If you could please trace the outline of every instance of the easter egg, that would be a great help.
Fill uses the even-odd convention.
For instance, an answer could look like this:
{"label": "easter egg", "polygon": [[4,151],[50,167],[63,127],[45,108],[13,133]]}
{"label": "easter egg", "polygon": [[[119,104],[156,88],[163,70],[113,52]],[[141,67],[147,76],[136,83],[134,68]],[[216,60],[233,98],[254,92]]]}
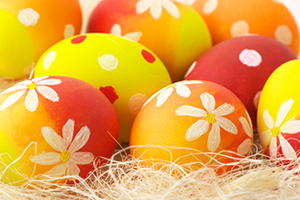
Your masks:
{"label": "easter egg", "polygon": [[[16,43],[8,49],[17,53],[6,54],[7,59],[15,60],[11,62],[18,62],[16,60],[20,60],[17,66],[12,63],[8,63],[5,67],[12,71],[19,74],[9,74],[11,77],[17,79],[26,77],[27,73],[22,76],[18,75],[24,71],[24,68],[31,64],[32,68],[44,51],[45,51],[51,46],[61,40],[79,34],[81,30],[82,18],[81,8],[78,0],[53,0],[49,1],[43,0],[33,0],[29,1],[25,0],[0,0],[0,6],[1,10],[11,13],[14,17],[18,24],[16,22],[12,22],[11,16],[1,20],[1,24],[5,23],[9,28],[7,29],[1,28],[0,35],[5,34],[10,34],[5,40],[14,40],[15,36],[17,41],[10,41]],[[18,40],[25,40],[29,47],[28,50],[23,51],[24,46],[24,42],[20,44],[21,49],[19,49]],[[3,46],[1,41],[0,46],[1,50]],[[19,70],[21,63],[23,69]],[[29,35],[30,41],[27,41],[27,39]],[[22,25],[23,30],[19,31],[21,28]],[[27,63],[29,59],[31,63]],[[5,75],[0,74],[0,76],[6,76]],[[19,56],[21,53],[24,55]],[[13,30],[12,27],[16,27]],[[0,58],[2,58],[1,54]]]}
{"label": "easter egg", "polygon": [[178,1],[168,0],[160,0],[156,1],[150,0],[103,0],[96,6],[89,19],[87,32],[93,32],[110,33],[116,35],[121,35],[125,37],[139,42],[151,50],[160,58],[167,68],[169,72],[173,82],[182,80],[185,73],[190,65],[202,54],[211,47],[211,39],[209,31],[201,16],[183,0]]}
{"label": "easter egg", "polygon": [[93,168],[93,161],[97,158],[100,163],[104,163],[112,154],[116,146],[116,140],[118,136],[118,123],[117,116],[113,107],[107,98],[98,90],[89,84],[77,79],[68,77],[53,76],[49,77],[40,77],[29,80],[22,81],[2,92],[0,96],[0,139],[1,143],[0,151],[2,160],[0,164],[1,180],[7,183],[19,184],[32,177],[41,178],[44,180],[48,177],[53,178],[57,178],[67,175],[78,175],[84,178]]}
{"label": "easter egg", "polygon": [[[265,36],[253,35],[241,36],[236,38],[232,38],[219,43],[214,46],[200,57],[190,69],[186,75],[186,80],[191,80],[195,79],[212,81],[221,85],[232,91],[243,103],[248,111],[253,122],[256,122],[257,108],[261,91],[267,79],[276,68],[286,62],[298,58],[291,49],[274,39]],[[254,127],[256,127],[256,123],[254,123]]]}
{"label": "easter egg", "polygon": [[275,39],[281,42],[293,50],[293,51],[297,56],[299,53],[299,31],[295,20],[289,10],[280,2],[272,0],[242,0],[244,1],[236,0],[196,0],[192,6],[196,10],[200,13],[209,28],[213,43],[216,44],[224,40],[242,35],[253,34],[257,34],[267,36]]}
{"label": "easter egg", "polygon": [[33,57],[33,46],[29,35],[22,24],[11,14],[5,11],[0,10],[0,28],[1,26],[0,35],[0,77],[7,77],[20,78],[25,76],[25,74],[28,74],[28,70],[30,73]]}
{"label": "easter egg", "polygon": [[258,133],[260,142],[265,151],[265,153],[274,159],[281,158],[288,160],[296,159],[299,154],[300,146],[299,139],[300,141],[300,96],[299,92],[300,82],[300,60],[294,60],[285,63],[275,70],[268,79],[263,89],[258,108],[257,121]]}
{"label": "easter egg", "polygon": [[[221,163],[229,163],[233,159],[225,156],[224,157],[215,155],[225,150],[236,153],[229,155],[234,158],[247,156],[250,152],[253,135],[252,123],[247,111],[241,101],[230,91],[222,86],[212,82],[206,81],[197,81],[181,81],[168,86],[159,91],[148,100],[138,114],[133,125],[130,137],[130,153],[135,157],[146,161],[144,165],[152,165],[158,162],[174,162],[181,165],[190,164],[191,169],[196,169],[202,167],[202,165],[214,162],[210,157],[214,157]],[[158,148],[153,147],[158,145]]]}
{"label": "easter egg", "polygon": [[95,34],[86,34],[72,37],[64,40],[56,44],[47,50],[41,57],[36,66],[34,77],[56,75],[77,78],[89,83],[97,88],[101,91],[109,98],[115,109],[118,116],[120,129],[119,138],[120,142],[128,141],[131,127],[134,119],[139,110],[146,100],[158,90],[170,84],[171,82],[168,72],[163,64],[155,54],[141,44],[114,35],[94,33]]}

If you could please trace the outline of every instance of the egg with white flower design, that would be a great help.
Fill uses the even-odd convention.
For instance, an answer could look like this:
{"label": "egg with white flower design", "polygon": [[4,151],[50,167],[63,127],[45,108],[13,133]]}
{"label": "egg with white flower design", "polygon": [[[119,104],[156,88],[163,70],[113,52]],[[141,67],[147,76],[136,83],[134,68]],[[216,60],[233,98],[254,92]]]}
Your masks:
{"label": "egg with white flower design", "polygon": [[89,19],[87,32],[93,32],[110,33],[116,35],[122,36],[126,38],[140,43],[144,45],[156,54],[160,58],[167,68],[173,81],[173,82],[182,80],[186,71],[191,64],[195,60],[207,50],[211,47],[211,38],[208,29],[201,16],[190,6],[196,0],[107,0],[103,0],[96,6]]}
{"label": "egg with white flower design", "polygon": [[0,152],[3,156],[0,165],[0,170],[3,182],[17,184],[23,183],[27,178],[37,176],[38,179],[57,178],[63,178],[65,175],[86,177],[90,171],[94,169],[93,163],[97,157],[102,157],[96,162],[104,163],[112,154],[116,146],[116,140],[118,136],[118,122],[116,112],[108,99],[98,90],[89,84],[80,80],[67,77],[53,76],[51,77],[40,77],[20,82],[4,91],[0,95],[0,131],[1,145]]}
{"label": "egg with white flower design", "polygon": [[[17,62],[16,59],[22,65],[22,69],[18,69],[14,64],[2,63],[0,62],[1,69],[5,68],[5,69],[14,71],[14,74],[0,74],[0,76],[11,77],[9,78],[20,79],[28,76],[33,69],[37,61],[44,51],[46,51],[49,47],[63,39],[79,34],[81,30],[82,18],[81,8],[78,0],[55,0],[47,1],[33,0],[29,1],[25,0],[12,0],[8,1],[4,0],[0,0],[0,6],[1,10],[10,13],[13,18],[18,22],[18,26],[22,26],[26,34],[15,29],[2,27],[0,32],[8,33],[9,36],[4,39],[7,40],[24,40],[29,36],[30,49],[28,48],[29,53],[25,50],[21,50],[18,45],[13,45],[9,46],[9,50],[17,53],[8,54],[11,62]],[[12,37],[19,33],[19,37],[10,39],[9,37]],[[25,54],[20,56],[18,54],[19,52]],[[0,57],[2,61],[3,56],[1,53]],[[7,19],[1,19],[1,21],[7,21]],[[24,55],[29,54],[28,57]],[[2,45],[7,43],[1,43]],[[0,49],[2,49],[1,45]],[[22,63],[26,61],[26,63]]]}
{"label": "egg with white flower design", "polygon": [[257,34],[273,38],[287,46],[298,56],[299,54],[299,30],[295,19],[287,7],[279,1],[271,0],[216,0],[196,0],[192,6],[203,17],[209,28],[214,45],[224,40],[250,34]]}
{"label": "egg with white flower design", "polygon": [[185,79],[188,80],[194,80],[194,79],[211,81],[220,84],[233,92],[243,103],[246,107],[254,124],[253,124],[256,128],[256,119],[259,96],[264,85],[268,78],[274,70],[284,63],[291,60],[297,59],[297,57],[293,51],[283,44],[269,37],[256,35],[251,35],[247,36],[242,36],[226,40],[215,45],[201,56],[190,69],[187,73]]}
{"label": "egg with white flower design", "polygon": [[[145,104],[138,114],[134,122],[131,133],[130,138],[131,153],[134,157],[146,160],[145,164],[153,164],[153,162],[170,161],[180,164],[190,163],[194,169],[203,165],[200,163],[209,163],[209,155],[226,150],[231,151],[231,156],[238,158],[249,155],[253,139],[253,134],[252,123],[247,111],[241,101],[229,90],[215,83],[204,81],[191,80],[174,83],[162,89],[152,96]],[[225,163],[230,163],[232,159],[220,157],[219,161]],[[155,145],[163,148],[155,148]],[[195,154],[195,150],[200,152]]]}
{"label": "egg with white flower design", "polygon": [[300,83],[300,79],[299,75],[300,71],[300,60],[294,60],[285,63],[275,70],[268,79],[262,91],[260,102],[259,102],[257,119],[258,131],[260,142],[265,151],[265,153],[273,159],[280,157],[284,160],[293,160],[299,158],[300,144],[300,96],[299,91]]}
{"label": "egg with white flower design", "polygon": [[128,40],[118,36],[107,34],[94,33],[92,34],[85,34],[72,37],[64,40],[54,45],[43,54],[37,63],[34,75],[36,77],[53,75],[66,76],[80,79],[92,85],[97,88],[107,96],[113,105],[118,115],[120,131],[119,138],[119,142],[127,142],[129,138],[130,130],[134,119],[137,113],[146,100],[158,90],[170,84],[171,82],[170,76],[165,66],[155,54],[141,44]]}

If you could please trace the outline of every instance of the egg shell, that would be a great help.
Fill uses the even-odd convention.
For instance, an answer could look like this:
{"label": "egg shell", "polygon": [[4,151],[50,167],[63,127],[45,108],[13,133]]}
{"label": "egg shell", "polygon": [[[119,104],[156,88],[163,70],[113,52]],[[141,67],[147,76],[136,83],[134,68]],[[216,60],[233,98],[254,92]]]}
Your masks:
{"label": "egg shell", "polygon": [[265,153],[275,159],[279,157],[287,160],[294,159],[299,155],[300,145],[299,143],[300,139],[300,96],[299,92],[300,80],[300,60],[294,60],[285,63],[275,70],[268,79],[263,89],[258,108],[257,121],[258,133],[260,142],[265,151]]}
{"label": "egg shell", "polygon": [[23,25],[11,14],[5,11],[0,10],[0,25],[1,29],[0,34],[0,77],[6,77],[21,78],[28,74],[28,67],[31,71],[33,56],[33,46],[29,35]]}
{"label": "egg shell", "polygon": [[107,98],[99,91],[88,83],[73,78],[56,76],[49,77],[41,77],[23,81],[2,92],[0,96],[0,138],[1,144],[0,150],[2,157],[1,168],[2,182],[20,184],[28,178],[43,174],[60,178],[63,174],[68,175],[78,175],[85,178],[90,171],[94,169],[93,164],[94,159],[98,159],[99,164],[105,163],[112,154],[116,146],[116,139],[118,136],[118,122],[116,113],[113,107]]}
{"label": "egg shell", "polygon": [[167,68],[174,82],[182,80],[185,73],[189,66],[202,54],[211,47],[212,43],[209,31],[205,23],[199,14],[189,6],[173,1],[167,1],[163,2],[148,0],[103,0],[96,6],[89,19],[87,32],[96,32],[109,33],[117,35],[121,35],[135,40],[149,48],[160,58]]}
{"label": "egg shell", "polygon": [[[78,0],[50,0],[52,1],[44,0],[4,0],[0,0],[0,9],[6,11],[13,15],[25,29],[30,37],[33,48],[33,58],[23,56],[24,61],[30,58],[34,65],[42,54],[52,45],[65,38],[79,34],[81,30],[82,18],[81,8]],[[16,30],[11,30],[9,39],[13,39],[13,35],[18,34],[27,37],[27,34],[23,33],[15,33]],[[17,52],[28,53],[25,51],[20,51],[18,44],[11,47]],[[12,53],[10,56],[11,61],[18,59],[17,55]],[[14,65],[5,66],[13,71],[17,70]],[[12,76],[12,78],[19,79],[19,76]],[[5,29],[1,28],[0,35]],[[26,77],[25,73],[21,78]]]}
{"label": "egg shell", "polygon": [[[182,81],[168,86],[159,91],[148,100],[138,114],[133,125],[130,137],[130,153],[135,157],[146,161],[144,165],[152,165],[157,162],[175,162],[178,164],[190,164],[192,169],[200,168],[203,164],[207,164],[210,160],[210,156],[216,156],[216,159],[222,163],[229,163],[235,159],[209,154],[212,153],[217,153],[223,150],[229,150],[238,154],[225,154],[230,155],[236,158],[247,156],[250,152],[253,135],[252,123],[247,111],[242,103],[232,92],[220,85],[207,81]],[[157,145],[162,148],[156,148],[150,145]],[[211,160],[210,164],[214,163],[215,162]]]}
{"label": "egg shell", "polygon": [[236,0],[196,0],[192,7],[200,13],[209,28],[212,38],[214,44],[216,44],[227,39],[243,35],[252,34],[257,34],[273,38],[290,47],[297,56],[299,53],[299,31],[295,20],[289,10],[280,2],[271,0],[242,0],[244,1]]}
{"label": "egg shell", "polygon": [[[256,122],[257,109],[259,98],[263,87],[267,79],[276,68],[286,62],[297,58],[293,51],[281,43],[269,37],[256,35],[250,35],[229,39],[218,44],[213,47],[200,57],[196,62],[196,64],[191,67],[186,75],[186,80],[208,80],[220,84],[233,92],[243,102],[249,113],[253,122]],[[254,125],[256,128],[256,123]]]}
{"label": "egg shell", "polygon": [[163,64],[155,54],[141,44],[114,35],[94,33],[95,34],[86,34],[66,39],[56,44],[47,50],[41,57],[36,66],[34,77],[54,75],[66,76],[80,79],[89,83],[103,92],[110,100],[113,104],[118,116],[120,128],[119,141],[122,142],[128,141],[131,127],[134,119],[137,113],[146,100],[158,90],[170,84],[171,82],[168,72]]}

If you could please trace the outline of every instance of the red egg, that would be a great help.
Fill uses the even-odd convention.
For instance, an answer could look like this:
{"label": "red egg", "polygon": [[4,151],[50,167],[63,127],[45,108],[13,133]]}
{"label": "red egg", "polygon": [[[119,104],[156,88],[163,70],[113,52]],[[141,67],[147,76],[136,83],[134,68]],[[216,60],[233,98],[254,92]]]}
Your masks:
{"label": "red egg", "polygon": [[40,77],[23,81],[6,90],[0,94],[0,155],[7,155],[0,164],[0,172],[3,174],[2,181],[12,183],[23,182],[26,178],[45,175],[52,177],[61,177],[65,175],[78,175],[82,177],[86,177],[90,171],[94,169],[93,161],[99,158],[99,163],[104,163],[112,154],[116,146],[116,140],[118,137],[118,122],[116,113],[110,101],[97,89],[91,85],[80,80],[72,78],[59,76],[52,76],[50,77]]}
{"label": "red egg", "polygon": [[[251,117],[252,121],[256,122],[256,116],[258,103],[261,91],[266,81],[273,71],[282,64],[290,60],[297,59],[297,56],[288,47],[269,37],[254,35],[249,36],[243,36],[226,40],[216,45],[200,57],[191,67],[187,73],[185,79],[188,80],[208,80],[219,84],[225,87],[235,93],[243,103],[247,109]],[[256,127],[255,122],[253,127]]]}

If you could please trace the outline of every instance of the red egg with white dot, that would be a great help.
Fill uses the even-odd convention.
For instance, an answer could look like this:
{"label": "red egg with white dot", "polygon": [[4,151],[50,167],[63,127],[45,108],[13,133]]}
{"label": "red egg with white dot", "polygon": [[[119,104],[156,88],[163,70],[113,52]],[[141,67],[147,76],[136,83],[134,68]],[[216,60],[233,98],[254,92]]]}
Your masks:
{"label": "red egg with white dot", "polygon": [[165,86],[170,84],[171,80],[168,72],[165,66],[155,54],[139,43],[118,36],[107,34],[94,33],[75,36],[64,40],[54,45],[50,48],[42,55],[37,64],[34,77],[54,75],[73,77],[89,83],[104,93],[113,105],[118,115],[120,131],[119,137],[119,141],[124,142],[128,140],[130,131],[134,118],[145,101],[158,90]]}
{"label": "red egg with white dot", "polygon": [[216,44],[227,39],[250,34],[257,34],[273,38],[287,46],[297,55],[299,55],[299,29],[295,20],[291,13],[281,2],[273,0],[205,0],[196,0],[192,6],[204,19],[209,29],[212,36],[213,43]]}
{"label": "red egg with white dot", "polygon": [[3,182],[20,184],[30,177],[36,177],[45,180],[53,178],[61,178],[65,179],[64,176],[74,176],[78,175],[84,178],[95,168],[94,161],[100,164],[105,163],[111,156],[115,149],[118,136],[118,121],[116,112],[110,102],[105,95],[91,85],[83,81],[69,77],[55,76],[44,76],[20,82],[4,91],[0,95],[0,131],[1,145],[0,152],[3,157],[0,165]]}
{"label": "red egg with white dot", "polygon": [[[200,168],[205,164],[220,167],[220,163],[226,164],[230,166],[230,163],[236,159],[248,156],[252,145],[253,135],[252,123],[247,111],[242,102],[230,91],[224,87],[208,81],[203,81],[191,80],[178,82],[161,89],[148,100],[138,114],[133,125],[130,137],[130,152],[134,157],[142,160],[144,165],[154,165],[158,162],[174,162],[180,165],[187,165],[186,170]],[[211,160],[211,155],[216,160]],[[229,166],[226,170],[231,169]],[[155,165],[159,167],[162,165]]]}
{"label": "red egg with white dot", "polygon": [[275,69],[286,62],[297,58],[293,51],[281,43],[271,38],[264,36],[251,35],[247,36],[242,36],[224,41],[216,45],[200,57],[188,71],[185,78],[187,80],[208,80],[219,84],[230,90],[236,95],[237,95],[246,107],[250,115],[253,122],[256,122],[256,118],[257,108],[261,91],[268,78]]}

